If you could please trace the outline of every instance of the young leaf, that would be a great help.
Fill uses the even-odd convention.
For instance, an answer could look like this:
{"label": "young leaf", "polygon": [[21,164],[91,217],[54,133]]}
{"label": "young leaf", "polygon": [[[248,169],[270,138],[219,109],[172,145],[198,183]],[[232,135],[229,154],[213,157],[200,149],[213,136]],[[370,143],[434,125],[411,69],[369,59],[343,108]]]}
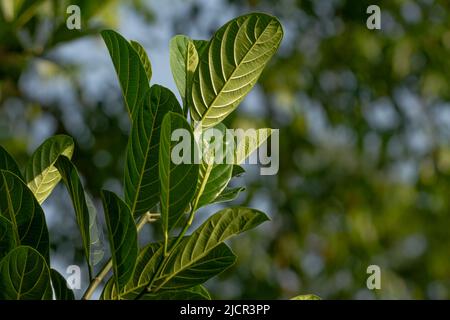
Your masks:
{"label": "young leaf", "polygon": [[276,18],[266,14],[258,13],[253,13],[236,18],[227,23],[216,32],[200,57],[199,63],[194,75],[190,101],[191,117],[203,128],[211,127],[220,122],[234,110],[256,83],[263,69],[279,47],[283,34],[282,26]]}
{"label": "young leaf", "polygon": [[152,68],[150,60],[145,50],[142,46],[142,45],[137,42],[132,40],[130,43],[133,48],[138,54],[139,57],[142,65],[143,65],[148,80],[151,81],[152,75]]}
{"label": "young leaf", "polygon": [[0,147],[0,170],[2,170],[9,171],[13,173],[23,180],[24,180],[17,164],[11,155],[1,146]]}
{"label": "young leaf", "polygon": [[60,273],[53,269],[50,269],[50,272],[52,285],[54,292],[55,298],[58,300],[75,300],[74,294],[72,290],[67,287],[67,282],[66,280]]}
{"label": "young leaf", "polygon": [[62,177],[62,179],[68,190],[73,204],[77,223],[81,235],[85,257],[88,265],[90,280],[92,278],[93,268],[92,264],[90,262],[90,246],[91,242],[90,237],[90,218],[83,187],[76,168],[68,158],[64,156],[60,156],[56,161],[55,166],[59,171]]}
{"label": "young leaf", "polygon": [[115,68],[125,101],[126,107],[132,120],[134,117],[134,111],[137,105],[141,102],[144,97],[145,92],[149,90],[149,79],[147,75],[148,69],[146,70],[138,53],[128,41],[115,31],[109,30],[103,30],[101,34],[108,49]]}
{"label": "young leaf", "polygon": [[193,41],[189,38],[183,35],[177,35],[170,40],[170,65],[175,82],[178,89],[184,105],[186,105],[186,99],[189,95],[190,88],[192,87],[192,78],[198,63],[198,54]]}
{"label": "young leaf", "polygon": [[64,155],[70,159],[72,156],[74,148],[74,143],[71,137],[63,135],[56,135],[44,141],[32,155],[25,170],[25,180],[28,186],[33,193],[40,204],[49,196],[54,188],[60,180],[61,176],[54,164],[60,155]]}
{"label": "young leaf", "polygon": [[[159,173],[161,185],[160,197],[161,201],[161,218],[166,242],[167,244],[168,234],[172,228],[183,216],[195,192],[198,176],[199,165],[194,163],[194,154],[197,150],[191,127],[183,116],[170,111],[163,119],[160,141],[159,164]],[[182,133],[187,134],[182,136],[183,140],[178,144],[187,147],[183,149],[183,158],[186,163],[175,164],[172,158],[172,153],[179,155],[177,152],[173,152],[178,143],[177,141],[172,141],[172,133],[177,129],[183,129]]]}
{"label": "young leaf", "polygon": [[50,272],[47,264],[44,258],[37,251],[30,247],[26,246],[20,246],[13,250],[0,261],[0,300],[52,300],[52,290],[50,280]]}
{"label": "young leaf", "polygon": [[[263,213],[253,209],[237,207],[222,210],[213,215],[188,237],[184,238],[172,253],[165,267],[157,278],[151,290],[162,288],[166,289],[178,287],[177,288],[199,284],[207,280],[207,277],[211,277],[232,264],[231,260],[235,257],[229,249],[221,246],[222,243],[233,236],[255,227],[269,218]],[[222,266],[213,264],[214,256],[223,264]],[[220,260],[222,256],[227,258],[223,260]],[[205,263],[205,267],[201,266]]]}
{"label": "young leaf", "polygon": [[245,187],[239,187],[235,188],[228,188],[224,189],[222,193],[217,197],[216,197],[212,203],[217,203],[226,202],[234,200],[238,197],[241,192],[245,191]]}
{"label": "young leaf", "polygon": [[169,111],[181,112],[181,108],[174,94],[168,89],[158,85],[153,85],[144,99],[143,103],[137,108],[135,119],[133,122],[130,136],[127,148],[125,172],[124,176],[125,196],[125,200],[130,207],[133,215],[138,216],[143,214],[151,209],[158,203],[160,187],[158,165],[160,136],[162,120]]}
{"label": "young leaf", "polygon": [[105,213],[105,218],[107,226],[112,258],[115,283],[120,292],[132,275],[134,270],[138,253],[137,230],[129,208],[122,200],[113,193],[108,191],[102,191],[102,197]]}
{"label": "young leaf", "polygon": [[9,252],[16,246],[16,241],[14,235],[13,226],[10,221],[5,218],[1,216],[0,217],[0,260]]}
{"label": "young leaf", "polygon": [[31,192],[20,178],[8,171],[0,170],[0,214],[12,224],[15,241],[17,245],[27,245],[34,248],[42,254],[49,264],[49,237],[44,212],[36,200]]}

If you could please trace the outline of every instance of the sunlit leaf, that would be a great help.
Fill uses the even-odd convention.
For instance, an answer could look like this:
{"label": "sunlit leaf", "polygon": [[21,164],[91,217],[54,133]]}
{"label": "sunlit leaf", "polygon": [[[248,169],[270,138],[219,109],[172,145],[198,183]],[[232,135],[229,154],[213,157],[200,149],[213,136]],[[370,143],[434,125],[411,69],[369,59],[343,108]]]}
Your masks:
{"label": "sunlit leaf", "polygon": [[0,147],[0,170],[10,171],[19,177],[23,180],[24,180],[17,164],[11,155],[1,146]]}
{"label": "sunlit leaf", "polygon": [[54,164],[60,155],[63,155],[70,159],[72,156],[74,148],[74,143],[71,137],[63,135],[56,135],[44,141],[32,155],[25,170],[25,180],[27,185],[34,194],[39,203],[42,203],[50,194],[61,178],[61,176]]}
{"label": "sunlit leaf", "polygon": [[142,45],[135,41],[130,41],[130,43],[133,48],[138,54],[147,76],[147,79],[150,81],[152,77],[152,68],[150,60],[145,50],[142,46]]}
{"label": "sunlit leaf", "polygon": [[263,69],[279,47],[283,34],[282,26],[275,17],[261,13],[253,13],[236,18],[227,23],[216,32],[201,55],[199,63],[193,78],[193,83],[190,101],[191,116],[200,126],[205,128],[213,126],[220,122],[234,110],[256,83]]}

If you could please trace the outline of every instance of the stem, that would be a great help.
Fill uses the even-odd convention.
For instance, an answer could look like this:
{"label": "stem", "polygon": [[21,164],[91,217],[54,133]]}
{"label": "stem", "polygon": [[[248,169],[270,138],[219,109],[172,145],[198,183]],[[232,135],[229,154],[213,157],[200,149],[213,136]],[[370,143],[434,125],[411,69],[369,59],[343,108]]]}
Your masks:
{"label": "stem", "polygon": [[[97,275],[91,282],[88,287],[81,300],[89,300],[94,292],[98,286],[107,275],[112,267],[112,259],[110,258]],[[140,232],[145,224],[156,221],[160,214],[147,212],[141,218],[138,222],[136,226],[138,232]]]}
{"label": "stem", "polygon": [[170,248],[169,252],[166,254],[164,254],[163,259],[159,262],[158,267],[148,283],[143,289],[135,298],[135,300],[139,300],[145,293],[150,291],[153,284],[156,278],[156,277],[162,270],[166,265],[168,259],[179,244],[192,223],[193,222],[196,206],[197,200],[196,203],[193,205],[189,215],[189,218],[186,224],[183,229],[178,236],[174,244]]}

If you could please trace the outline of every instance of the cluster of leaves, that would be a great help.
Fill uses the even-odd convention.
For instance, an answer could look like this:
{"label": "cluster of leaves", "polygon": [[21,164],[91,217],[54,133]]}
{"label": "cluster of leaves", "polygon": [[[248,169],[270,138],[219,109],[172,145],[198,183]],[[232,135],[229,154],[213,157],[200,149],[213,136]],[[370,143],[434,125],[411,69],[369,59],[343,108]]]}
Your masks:
{"label": "cluster of leaves", "polygon": [[[214,214],[188,236],[186,234],[199,208],[211,204],[235,199],[244,188],[227,188],[231,179],[245,170],[237,164],[217,163],[210,161],[175,164],[170,159],[175,142],[170,139],[173,130],[182,128],[189,132],[194,151],[197,143],[205,144],[208,151],[208,141],[197,141],[193,132],[213,127],[226,130],[221,121],[233,111],[255,84],[264,67],[276,51],[282,39],[283,31],[277,19],[269,15],[257,13],[239,17],[228,22],[215,33],[210,41],[192,40],[184,36],[177,36],[172,39],[170,47],[170,60],[173,75],[183,101],[182,107],[171,91],[159,85],[150,85],[152,73],[150,61],[141,45],[136,42],[130,42],[114,31],[103,31],[102,36],[107,46],[117,73],[132,125],[127,148],[124,175],[124,200],[112,192],[105,190],[101,192],[112,259],[93,277],[96,254],[95,210],[84,190],[76,168],[71,160],[75,145],[71,137],[60,135],[49,138],[33,154],[23,175],[13,158],[0,147],[0,299],[52,299],[53,293],[57,299],[73,299],[73,292],[67,288],[63,277],[50,267],[49,237],[44,213],[41,206],[61,179],[64,183],[72,200],[87,262],[91,283],[84,296],[88,299],[112,267],[113,273],[103,289],[102,299],[206,299],[210,296],[201,284],[230,267],[237,258],[224,242],[231,237],[255,227],[269,218],[263,213],[253,209],[238,207],[224,209]],[[141,249],[138,245],[138,234],[143,225],[154,220],[160,216],[163,236],[161,241],[149,243]],[[262,141],[244,141],[235,148],[241,163]],[[160,213],[153,213],[155,208],[160,208]]]}

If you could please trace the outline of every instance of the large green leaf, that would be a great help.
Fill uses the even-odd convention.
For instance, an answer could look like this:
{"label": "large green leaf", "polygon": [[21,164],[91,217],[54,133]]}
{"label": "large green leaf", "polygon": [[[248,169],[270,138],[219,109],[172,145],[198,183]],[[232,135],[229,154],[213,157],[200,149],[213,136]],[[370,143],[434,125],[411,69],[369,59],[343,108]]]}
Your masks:
{"label": "large green leaf", "polygon": [[12,223],[7,219],[1,216],[0,217],[0,260],[10,251],[17,245],[16,240],[14,236],[14,232]]}
{"label": "large green leaf", "polygon": [[219,29],[214,35],[200,57],[199,63],[194,75],[191,96],[191,116],[195,121],[200,122],[201,127],[211,127],[220,122],[234,110],[256,83],[264,67],[277,50],[284,34],[280,23],[275,17],[260,13],[252,13],[232,20]]}
{"label": "large green leaf", "polygon": [[51,280],[54,292],[55,298],[58,300],[75,300],[74,294],[72,290],[67,287],[67,282],[65,278],[57,271],[53,269],[50,269]]}
{"label": "large green leaf", "polygon": [[[199,177],[195,197],[193,201],[194,210],[211,203],[225,188],[231,179],[233,168],[233,163],[226,163],[226,154],[224,148],[226,144],[226,127],[222,124],[218,124],[212,129],[208,129],[213,131],[207,131],[215,135],[214,139],[206,136],[201,136],[201,143],[203,144],[202,161],[199,168]],[[219,138],[218,134],[222,135],[222,139]]]}
{"label": "large green leaf", "polygon": [[101,34],[108,49],[118,77],[129,115],[134,119],[134,110],[144,97],[145,92],[149,90],[149,80],[146,69],[141,61],[141,56],[126,39],[116,32],[111,30],[103,30]]}
{"label": "large green leaf", "polygon": [[142,45],[137,42],[132,40],[130,43],[133,48],[138,54],[138,55],[146,73],[148,81],[149,80],[150,81],[152,77],[152,68],[150,60],[145,50],[142,46]]}
{"label": "large green leaf", "polygon": [[83,245],[84,253],[88,266],[90,279],[92,279],[92,275],[93,271],[90,256],[91,251],[90,246],[91,242],[90,237],[90,216],[85,197],[85,193],[76,168],[68,158],[64,156],[60,156],[54,165],[59,171],[62,177],[62,179],[68,190],[71,198],[75,213],[76,219],[80,232]]}
{"label": "large green leaf", "polygon": [[[210,277],[222,271],[232,264],[232,260],[234,256],[230,250],[222,245],[224,241],[233,236],[255,227],[269,218],[263,213],[253,209],[237,207],[222,210],[213,215],[188,237],[184,238],[182,242],[175,248],[164,268],[157,277],[151,290],[160,289],[160,288],[167,289],[181,288],[199,284],[207,280],[207,276]],[[217,265],[213,262],[218,261]]]}
{"label": "large green leaf", "polygon": [[[205,252],[200,252],[193,248],[193,244],[188,236],[180,244],[180,249],[175,252],[167,262],[167,268],[163,270],[161,275],[156,278],[152,290],[156,290],[160,289],[167,290],[179,290],[184,289],[201,284],[221,273],[233,265],[236,261],[236,257],[226,244],[220,243],[210,248],[205,248]],[[182,255],[185,257],[180,259],[177,255]]]}
{"label": "large green leaf", "polygon": [[14,237],[17,245],[27,245],[34,248],[42,254],[49,263],[49,235],[43,210],[31,192],[20,178],[8,171],[0,170],[0,215],[7,219],[12,223]]}
{"label": "large green leaf", "polygon": [[146,96],[143,102],[137,109],[135,118],[133,122],[130,136],[127,148],[125,172],[124,176],[125,194],[125,200],[130,207],[133,215],[136,216],[143,214],[151,209],[158,203],[160,186],[158,166],[161,125],[164,117],[169,111],[181,112],[181,108],[174,94],[167,88],[157,85],[153,85]]}
{"label": "large green leaf", "polygon": [[25,180],[28,186],[35,196],[39,203],[42,203],[50,194],[61,178],[61,176],[54,164],[60,155],[64,155],[70,159],[72,156],[74,148],[74,143],[71,137],[63,135],[56,135],[43,142],[33,154],[25,170]]}
{"label": "large green leaf", "polygon": [[0,261],[0,300],[52,300],[52,289],[50,279],[50,273],[49,268],[45,260],[37,251],[30,247],[26,246],[20,246],[13,250]]}
{"label": "large green leaf", "polygon": [[124,287],[131,277],[135,268],[138,251],[137,232],[135,223],[127,204],[113,193],[108,191],[102,191],[102,197],[105,213],[105,218],[107,226],[112,258],[115,283],[119,291]]}
{"label": "large green leaf", "polygon": [[0,170],[4,170],[9,171],[15,174],[23,180],[24,180],[17,164],[11,155],[1,146],[0,147]]}
{"label": "large green leaf", "polygon": [[[160,195],[161,207],[161,218],[166,241],[167,241],[170,230],[179,222],[190,203],[195,191],[198,177],[199,165],[195,163],[194,155],[197,150],[192,130],[189,124],[181,115],[171,112],[164,117],[160,140],[159,167],[159,173],[161,185]],[[190,157],[188,154],[184,154],[188,163],[175,164],[172,158],[172,154],[179,141],[172,141],[172,132],[177,129],[183,129],[183,132],[188,134],[183,139],[188,139],[186,147],[190,149],[183,152],[190,152]]]}
{"label": "large green leaf", "polygon": [[190,89],[192,86],[192,79],[198,63],[198,54],[193,41],[189,38],[183,35],[177,35],[170,40],[170,65],[175,82],[178,89],[184,105],[186,105],[186,99],[189,95]]}

